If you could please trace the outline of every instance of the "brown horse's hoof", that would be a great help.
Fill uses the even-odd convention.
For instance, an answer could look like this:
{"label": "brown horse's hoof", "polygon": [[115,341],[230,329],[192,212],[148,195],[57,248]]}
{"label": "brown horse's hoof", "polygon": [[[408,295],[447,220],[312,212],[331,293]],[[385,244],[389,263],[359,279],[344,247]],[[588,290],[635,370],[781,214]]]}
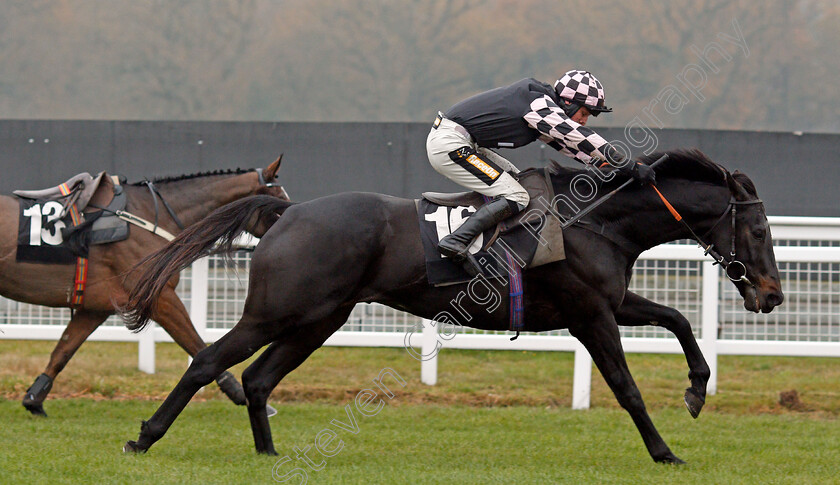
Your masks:
{"label": "brown horse's hoof", "polygon": [[135,441],[128,441],[123,448],[123,453],[133,453],[140,454],[144,453],[148,450],[140,447]]}
{"label": "brown horse's hoof", "polygon": [[688,410],[692,417],[696,419],[699,415],[705,403],[705,398],[701,396],[692,388],[688,388],[685,393],[684,400],[686,406]]}

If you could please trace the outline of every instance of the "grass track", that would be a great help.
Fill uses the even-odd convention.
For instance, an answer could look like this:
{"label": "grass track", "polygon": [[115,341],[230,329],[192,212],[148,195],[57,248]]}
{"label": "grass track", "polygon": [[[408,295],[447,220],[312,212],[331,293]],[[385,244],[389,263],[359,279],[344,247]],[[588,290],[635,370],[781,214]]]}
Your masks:
{"label": "grass track", "polygon": [[[649,458],[632,423],[621,409],[596,409],[584,412],[528,407],[485,408],[427,405],[387,405],[379,415],[359,419],[359,434],[338,433],[345,446],[336,456],[327,459],[322,471],[309,471],[308,483],[646,483],[746,483],[838,483],[840,423],[795,416],[709,414],[694,422],[684,411],[656,410],[652,416],[673,450],[690,464],[683,467],[655,465]],[[254,455],[245,411],[218,400],[191,404],[164,439],[143,456],[123,455],[119,450],[126,439],[137,437],[139,420],[152,414],[157,403],[74,400],[53,400],[54,417],[47,420],[30,417],[16,402],[0,402],[4,422],[0,458],[3,483],[273,483],[271,473],[277,458]],[[296,403],[283,405],[271,422],[279,454],[294,457],[293,447],[305,448],[333,419],[345,417],[339,405]],[[288,463],[278,469],[280,476],[291,471],[295,465]]]}
{"label": "grass track", "polygon": [[[293,448],[311,444],[319,431],[332,426],[346,446],[319,471],[309,471],[309,483],[797,483],[839,483],[840,443],[840,367],[836,359],[720,357],[719,394],[710,397],[700,419],[692,421],[681,402],[687,371],[682,355],[628,355],[628,361],[660,432],[676,454],[690,463],[685,468],[653,465],[630,418],[619,408],[597,372],[593,373],[593,410],[569,411],[573,363],[570,353],[443,350],[437,387],[419,383],[419,364],[400,349],[323,348],[282,382],[271,399],[281,414],[271,419],[277,452],[294,457]],[[173,345],[158,345],[158,374],[149,376],[136,371],[136,345],[93,342],[85,344],[57,382],[46,405],[50,419],[32,418],[20,405],[20,397],[46,362],[54,342],[0,342],[0,483],[274,483],[270,474],[277,458],[255,456],[245,409],[234,407],[211,385],[199,394],[164,438],[145,456],[125,456],[119,451],[126,440],[136,438],[140,421],[150,416],[186,368],[186,355]],[[396,369],[408,382],[377,417],[358,417],[360,432],[356,436],[330,425],[332,419],[346,420],[343,407],[385,367]],[[796,388],[803,401],[799,412],[786,409],[777,402],[780,391]],[[281,475],[301,464],[295,461],[278,468]]]}

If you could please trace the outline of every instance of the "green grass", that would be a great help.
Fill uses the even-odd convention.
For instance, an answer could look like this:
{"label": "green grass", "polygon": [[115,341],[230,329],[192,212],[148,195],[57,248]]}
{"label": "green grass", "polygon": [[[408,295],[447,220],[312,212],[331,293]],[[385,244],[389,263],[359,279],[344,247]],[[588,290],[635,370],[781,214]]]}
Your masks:
{"label": "green grass", "polygon": [[[402,402],[481,406],[512,406],[569,407],[571,403],[574,358],[570,352],[480,351],[443,349],[440,356],[438,385],[430,387],[420,384],[420,364],[403,349],[325,347],[317,351],[299,368],[287,376],[273,394],[272,402],[312,402],[337,403],[352,397],[385,367],[392,367],[410,383],[402,397]],[[708,397],[704,412],[713,411],[742,414],[791,412],[778,403],[780,392],[796,389],[809,416],[836,418],[840,412],[840,360],[829,358],[722,356],[719,360],[718,394]],[[142,399],[162,400],[175,385],[187,367],[187,355],[173,344],[157,344],[157,374],[149,375],[137,371],[137,345],[126,343],[87,342],[55,381],[50,398],[89,397],[95,399],[133,400]],[[629,354],[626,359],[649,409],[683,409],[682,396],[688,384],[686,363],[682,355],[648,354]],[[19,399],[45,367],[55,343],[46,341],[0,341],[0,398]],[[618,409],[618,405],[597,370],[593,370],[592,406]],[[216,386],[211,384],[195,397],[197,401],[225,399]],[[239,376],[247,363],[234,367],[234,374]],[[49,414],[51,404],[49,399],[44,405]]]}
{"label": "green grass", "polygon": [[[682,393],[688,382],[686,364],[682,355],[628,355],[628,362],[658,429],[675,454],[690,463],[685,468],[654,465],[629,417],[616,403],[597,371],[593,372],[592,410],[570,411],[573,359],[570,353],[443,350],[441,355],[438,386],[425,386],[419,382],[419,364],[401,349],[323,348],[283,381],[271,398],[280,415],[271,419],[275,443],[281,457],[313,443],[319,430],[334,428],[345,446],[318,471],[309,470],[309,483],[470,483],[840,483],[837,471],[840,460],[840,363],[837,359],[722,356],[719,360],[719,393],[709,397],[699,420],[692,420],[682,405]],[[199,393],[165,437],[144,456],[125,456],[119,451],[126,440],[137,438],[140,420],[149,418],[186,369],[186,355],[172,344],[157,345],[157,375],[146,375],[136,370],[136,344],[87,342],[57,380],[46,405],[49,419],[32,418],[20,405],[20,397],[47,363],[53,342],[0,341],[0,483],[273,483],[271,472],[278,458],[255,456],[246,411],[229,403],[213,384]],[[376,417],[357,416],[360,432],[355,435],[332,426],[331,419],[346,421],[344,408],[385,367],[393,368],[408,382]],[[794,411],[779,404],[780,391],[797,389],[803,404]],[[281,475],[303,464],[294,461],[278,468]]]}
{"label": "green grass", "polygon": [[[293,448],[310,446],[321,429],[333,427],[345,445],[337,455],[326,459],[322,471],[308,470],[309,483],[719,483],[723,484],[788,483],[837,483],[837,464],[840,457],[840,423],[795,416],[708,414],[695,421],[679,410],[658,410],[651,415],[674,452],[690,464],[680,467],[657,465],[650,460],[633,425],[623,411],[612,409],[581,411],[527,407],[480,408],[468,406],[399,405],[399,393],[376,417],[358,417],[358,435],[339,430],[329,423],[334,419],[347,420],[340,405],[292,403],[279,406],[279,414],[271,420],[278,453],[294,458]],[[123,455],[119,449],[127,439],[135,439],[141,418],[147,418],[156,408],[156,402],[122,402],[76,399],[51,402],[55,417],[40,420],[29,416],[16,402],[0,402],[4,420],[0,459],[3,483],[272,483],[272,469],[279,458],[254,455],[245,410],[217,401],[190,404],[168,434],[145,455]],[[294,462],[278,468],[278,475],[286,474],[302,463]],[[313,449],[308,456],[320,457]]]}

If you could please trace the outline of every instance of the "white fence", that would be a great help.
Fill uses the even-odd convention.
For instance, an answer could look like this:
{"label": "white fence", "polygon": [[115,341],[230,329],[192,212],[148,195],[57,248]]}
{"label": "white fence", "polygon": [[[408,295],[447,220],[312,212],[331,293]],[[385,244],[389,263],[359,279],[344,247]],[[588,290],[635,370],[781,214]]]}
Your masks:
{"label": "white fence", "polygon": [[[712,395],[717,387],[717,356],[729,354],[750,355],[821,356],[840,357],[840,218],[810,218],[770,217],[786,303],[769,314],[752,314],[743,309],[742,300],[733,286],[694,244],[666,244],[645,252],[635,266],[631,289],[641,295],[680,310],[691,323],[700,346],[712,370],[708,391]],[[565,331],[536,334],[523,332],[517,340],[510,342],[510,332],[490,332],[464,328],[453,336],[439,334],[436,326],[411,315],[378,304],[359,304],[345,325],[327,341],[326,345],[345,346],[404,347],[406,342],[419,349],[412,352],[429,357],[419,362],[422,382],[433,385],[437,378],[437,348],[560,351],[575,351],[573,408],[588,408],[592,363],[584,348]],[[248,253],[239,253],[234,258],[236,269],[225,268],[220,259],[201,259],[184,273],[178,291],[190,311],[193,321],[202,337],[209,342],[215,341],[235,324],[241,313],[247,286]],[[58,340],[69,318],[69,311],[28,305],[0,298],[0,338]],[[161,328],[148,329],[140,334],[130,334],[115,316],[91,335],[91,340],[138,341],[138,367],[145,372],[154,372],[154,343],[172,340]],[[682,353],[677,340],[664,329],[654,327],[622,328],[622,342],[626,352]]]}

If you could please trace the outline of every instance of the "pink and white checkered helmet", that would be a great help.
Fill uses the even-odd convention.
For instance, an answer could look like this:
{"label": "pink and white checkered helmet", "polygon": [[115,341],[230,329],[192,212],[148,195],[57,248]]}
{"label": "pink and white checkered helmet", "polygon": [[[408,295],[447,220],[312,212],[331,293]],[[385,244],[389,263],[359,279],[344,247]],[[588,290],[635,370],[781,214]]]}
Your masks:
{"label": "pink and white checkered helmet", "polygon": [[595,117],[601,112],[612,112],[611,108],[606,107],[604,90],[602,85],[596,77],[587,71],[575,70],[570,70],[554,83],[554,88],[560,97],[580,106],[586,106]]}

